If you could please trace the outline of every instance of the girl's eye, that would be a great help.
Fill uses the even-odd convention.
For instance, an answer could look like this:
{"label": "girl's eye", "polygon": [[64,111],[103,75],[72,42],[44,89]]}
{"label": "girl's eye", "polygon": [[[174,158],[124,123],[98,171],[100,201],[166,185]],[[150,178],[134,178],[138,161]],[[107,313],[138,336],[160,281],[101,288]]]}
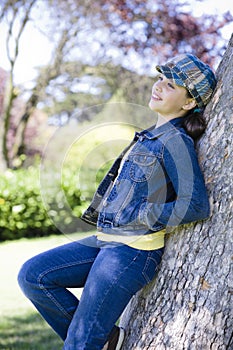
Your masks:
{"label": "girl's eye", "polygon": [[[173,84],[173,83],[168,82],[167,84],[169,88],[175,89],[174,85]],[[161,74],[158,78],[158,81],[163,81],[164,80],[162,75]]]}
{"label": "girl's eye", "polygon": [[168,86],[173,89],[175,89],[174,85],[170,83],[168,83]]}

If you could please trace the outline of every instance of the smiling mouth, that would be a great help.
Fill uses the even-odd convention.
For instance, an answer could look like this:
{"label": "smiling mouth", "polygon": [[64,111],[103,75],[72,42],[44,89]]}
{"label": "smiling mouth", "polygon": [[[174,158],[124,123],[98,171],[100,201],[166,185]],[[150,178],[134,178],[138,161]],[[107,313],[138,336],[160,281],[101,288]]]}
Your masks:
{"label": "smiling mouth", "polygon": [[162,100],[158,95],[154,94],[151,95],[153,96],[151,96],[153,100],[157,101],[161,101]]}

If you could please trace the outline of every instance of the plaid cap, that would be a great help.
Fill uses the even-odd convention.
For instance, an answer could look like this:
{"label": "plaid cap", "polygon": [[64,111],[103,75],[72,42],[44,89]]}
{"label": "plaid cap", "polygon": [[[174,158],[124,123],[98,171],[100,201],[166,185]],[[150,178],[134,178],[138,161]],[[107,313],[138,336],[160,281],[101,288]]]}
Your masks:
{"label": "plaid cap", "polygon": [[216,78],[213,72],[209,66],[201,61],[195,56],[190,54],[182,54],[169,61],[164,65],[157,65],[156,68],[158,71],[166,76],[166,78],[173,80],[175,84],[186,88],[197,102],[198,107],[203,108],[210,100],[212,94],[216,86],[217,82]]}

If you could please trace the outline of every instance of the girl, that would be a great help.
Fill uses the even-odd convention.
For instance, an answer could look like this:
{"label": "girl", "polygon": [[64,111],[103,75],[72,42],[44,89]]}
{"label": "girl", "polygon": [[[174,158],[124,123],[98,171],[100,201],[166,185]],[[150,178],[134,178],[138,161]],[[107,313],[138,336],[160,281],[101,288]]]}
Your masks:
{"label": "girl", "polygon": [[[167,228],[207,218],[209,214],[209,204],[203,177],[199,167],[194,145],[194,140],[202,134],[205,128],[205,124],[201,111],[209,101],[216,85],[216,80],[211,68],[192,55],[184,53],[165,64],[156,67],[159,75],[153,86],[149,107],[158,114],[157,125],[136,134],[133,141],[116,160],[108,173],[99,186],[91,204],[82,217],[86,222],[97,226],[97,234],[79,241],[70,243],[43,253],[31,259],[24,264],[19,274],[19,283],[23,291],[45,319],[64,341],[64,350],[83,350],[120,349],[124,338],[124,330],[114,325],[132,296],[155,277],[164,249],[164,236]],[[79,301],[67,288],[84,287],[82,295]]]}

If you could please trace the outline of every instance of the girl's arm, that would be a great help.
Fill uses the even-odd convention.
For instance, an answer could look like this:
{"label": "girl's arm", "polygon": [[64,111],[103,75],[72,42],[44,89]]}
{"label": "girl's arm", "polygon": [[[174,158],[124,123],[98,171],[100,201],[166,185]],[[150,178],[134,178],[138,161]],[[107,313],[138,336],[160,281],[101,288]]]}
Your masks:
{"label": "girl's arm", "polygon": [[147,202],[143,203],[140,209],[140,221],[146,224],[152,229],[155,223],[159,223],[170,226],[175,226],[207,218],[210,212],[209,203],[203,176],[200,169],[196,153],[192,139],[185,135],[178,134],[169,139],[164,146],[163,157],[163,164],[165,173],[172,183],[176,195],[176,199],[170,202],[160,204],[151,202]]}

